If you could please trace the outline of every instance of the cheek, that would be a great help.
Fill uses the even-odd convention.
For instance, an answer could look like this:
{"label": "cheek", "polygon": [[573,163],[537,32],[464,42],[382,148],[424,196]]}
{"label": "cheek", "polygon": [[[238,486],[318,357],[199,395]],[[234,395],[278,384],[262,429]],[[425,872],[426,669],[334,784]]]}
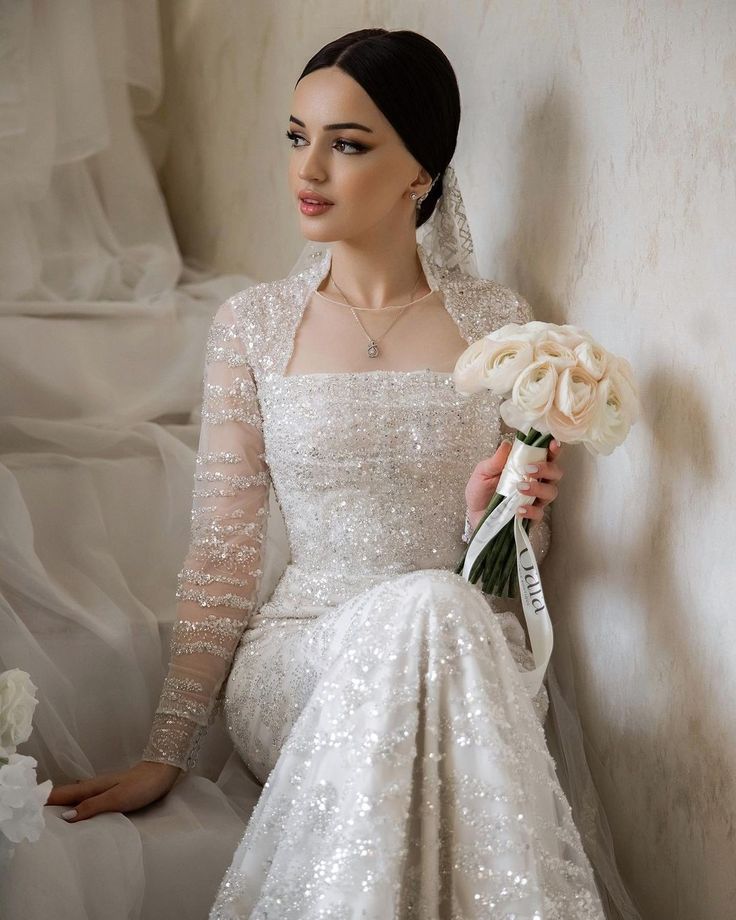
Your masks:
{"label": "cheek", "polygon": [[390,187],[386,180],[386,172],[380,169],[352,169],[349,175],[345,175],[339,186],[340,202],[345,205],[344,213],[350,213],[354,219],[369,224],[382,217],[395,206],[398,195]]}

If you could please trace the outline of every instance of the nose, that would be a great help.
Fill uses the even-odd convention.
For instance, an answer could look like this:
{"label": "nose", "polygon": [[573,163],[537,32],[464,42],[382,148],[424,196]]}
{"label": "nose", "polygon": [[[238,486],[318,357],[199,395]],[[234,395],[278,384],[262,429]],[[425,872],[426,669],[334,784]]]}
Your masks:
{"label": "nose", "polygon": [[326,174],[321,161],[320,153],[315,144],[303,149],[300,156],[298,174],[300,178],[305,181],[317,181],[321,182],[325,180]]}

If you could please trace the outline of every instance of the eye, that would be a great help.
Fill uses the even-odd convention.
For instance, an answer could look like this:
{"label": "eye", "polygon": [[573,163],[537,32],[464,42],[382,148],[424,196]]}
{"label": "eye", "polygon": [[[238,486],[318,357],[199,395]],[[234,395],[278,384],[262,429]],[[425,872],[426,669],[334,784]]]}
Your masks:
{"label": "eye", "polygon": [[[304,139],[303,137],[290,130],[286,130],[286,137],[295,142],[297,139]],[[297,145],[294,143],[291,144],[292,148],[297,148]]]}
{"label": "eye", "polygon": [[[345,139],[337,138],[333,145],[343,153],[350,155],[355,155],[365,152],[368,148],[357,142],[352,142]],[[292,141],[291,149],[299,149],[303,146],[296,143],[297,140],[304,140],[306,144],[305,138],[301,135],[296,133],[291,130],[287,130],[284,135]],[[344,148],[350,148],[348,151]]]}
{"label": "eye", "polygon": [[[343,139],[337,139],[335,142],[336,145],[343,145],[352,148],[353,153],[363,153],[367,148],[363,145],[355,142],[351,142]],[[341,152],[345,152],[344,150]]]}

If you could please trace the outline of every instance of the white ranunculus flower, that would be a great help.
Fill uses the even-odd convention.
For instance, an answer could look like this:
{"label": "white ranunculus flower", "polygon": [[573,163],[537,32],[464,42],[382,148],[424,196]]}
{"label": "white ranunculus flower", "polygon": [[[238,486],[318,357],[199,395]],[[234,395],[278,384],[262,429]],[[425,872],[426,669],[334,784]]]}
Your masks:
{"label": "white ranunculus flower", "polygon": [[507,324],[489,333],[485,337],[490,340],[497,341],[513,340],[516,341],[530,341],[535,342],[540,339],[546,337],[553,324],[540,321],[533,320],[524,324],[514,323]]}
{"label": "white ranunculus flower", "polygon": [[536,343],[534,349],[535,361],[549,360],[554,366],[558,372],[562,370],[566,367],[571,367],[578,363],[575,353],[563,343],[550,338],[546,338]]}
{"label": "white ranunculus flower", "polygon": [[547,415],[549,430],[556,439],[567,444],[578,443],[588,436],[590,426],[596,406],[597,381],[584,367],[578,365],[560,371],[554,401]]}
{"label": "white ranunculus flower", "polygon": [[9,763],[0,767],[0,832],[13,843],[19,843],[25,839],[31,842],[38,840],[45,826],[43,807],[48,799],[53,785],[51,780],[47,780],[41,784],[37,784],[36,769],[37,761],[30,756],[13,753],[9,755]]}
{"label": "white ranunculus flower", "polygon": [[510,393],[518,376],[534,359],[534,350],[531,342],[524,340],[502,340],[497,342],[486,339],[486,349],[483,364],[483,384],[485,388],[500,396],[505,396]]}
{"label": "white ranunculus flower", "polygon": [[640,410],[640,398],[638,385],[634,377],[633,369],[627,359],[619,356],[610,356],[609,367],[612,367],[615,371],[621,377],[628,387],[628,409],[631,413],[632,419],[632,423],[639,418]]}
{"label": "white ranunculus flower", "polygon": [[510,401],[504,402],[500,408],[501,416],[508,426],[528,432],[530,426],[541,432],[546,432],[546,416],[552,405],[556,390],[558,373],[551,360],[541,360],[528,365],[518,376],[513,387]]}
{"label": "white ranunculus flower", "polygon": [[585,330],[581,327],[569,324],[550,324],[548,336],[552,340],[564,345],[572,351],[580,344],[587,341],[593,342],[592,336]]}
{"label": "white ranunculus flower", "polygon": [[606,373],[611,356],[599,343],[587,340],[582,342],[573,350],[579,364],[585,368],[596,380],[600,380]]}
{"label": "white ranunculus flower", "polygon": [[29,739],[32,729],[32,716],[38,702],[35,696],[36,688],[27,672],[15,668],[0,673],[0,746],[7,752],[13,752],[18,745]]}
{"label": "white ranunculus flower", "polygon": [[485,388],[483,376],[487,344],[485,339],[481,338],[473,342],[461,353],[456,362],[453,372],[453,382],[456,390],[461,394],[468,395],[479,392]]}
{"label": "white ranunculus flower", "polygon": [[633,380],[633,375],[627,376],[631,370],[630,366],[622,372],[618,361],[626,359],[615,359],[607,374],[599,381],[597,399],[590,430],[583,442],[590,453],[608,455],[625,440],[631,426],[639,417],[639,407],[636,386]]}

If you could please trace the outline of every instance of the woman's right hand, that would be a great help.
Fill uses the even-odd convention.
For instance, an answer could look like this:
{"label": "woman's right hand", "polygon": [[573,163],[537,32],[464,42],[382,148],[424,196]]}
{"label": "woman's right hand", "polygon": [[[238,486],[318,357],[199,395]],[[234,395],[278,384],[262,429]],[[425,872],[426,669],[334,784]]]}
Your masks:
{"label": "woman's right hand", "polygon": [[65,805],[70,810],[75,810],[77,814],[65,819],[70,823],[75,823],[103,812],[119,811],[124,813],[137,810],[164,797],[173,786],[182,770],[171,764],[146,761],[141,761],[128,770],[98,775],[91,778],[64,785],[53,786],[46,805]]}

